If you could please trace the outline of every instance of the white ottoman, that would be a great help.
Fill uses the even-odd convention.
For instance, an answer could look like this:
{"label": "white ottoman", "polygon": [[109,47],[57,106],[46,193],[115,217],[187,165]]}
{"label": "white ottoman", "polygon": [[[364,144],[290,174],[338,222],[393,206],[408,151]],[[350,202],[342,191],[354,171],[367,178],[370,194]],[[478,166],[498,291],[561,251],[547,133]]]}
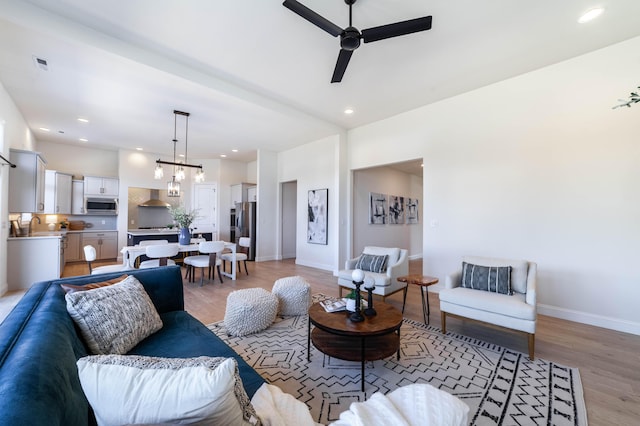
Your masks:
{"label": "white ottoman", "polygon": [[292,276],[279,279],[275,282],[271,292],[278,297],[279,305],[279,315],[304,315],[308,313],[311,300],[311,289],[310,284],[305,281],[305,279],[299,276]]}
{"label": "white ottoman", "polygon": [[268,291],[261,288],[253,288],[234,291],[228,295],[224,320],[226,330],[229,335],[236,336],[242,336],[254,333],[262,330],[270,326],[276,318],[278,307],[278,301],[277,297]]}

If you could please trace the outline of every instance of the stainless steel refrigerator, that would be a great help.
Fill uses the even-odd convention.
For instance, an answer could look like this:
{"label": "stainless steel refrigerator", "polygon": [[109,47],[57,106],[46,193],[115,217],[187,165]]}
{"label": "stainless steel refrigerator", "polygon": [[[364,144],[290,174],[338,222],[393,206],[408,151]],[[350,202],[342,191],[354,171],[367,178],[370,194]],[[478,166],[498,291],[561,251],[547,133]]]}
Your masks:
{"label": "stainless steel refrigerator", "polygon": [[238,244],[240,237],[247,237],[251,239],[248,255],[248,260],[255,260],[256,248],[256,202],[244,202],[242,203],[236,203],[235,215],[236,219],[235,239],[235,243]]}

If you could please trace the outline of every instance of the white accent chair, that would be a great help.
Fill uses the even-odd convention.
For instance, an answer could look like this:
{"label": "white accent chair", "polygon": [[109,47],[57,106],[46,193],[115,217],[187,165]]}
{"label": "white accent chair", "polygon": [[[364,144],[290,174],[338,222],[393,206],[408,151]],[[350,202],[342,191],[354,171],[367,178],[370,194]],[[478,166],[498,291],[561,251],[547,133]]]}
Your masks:
{"label": "white accent chair", "polygon": [[147,260],[140,263],[139,268],[143,269],[155,267],[175,265],[175,261],[170,258],[179,254],[179,247],[176,245],[170,245],[166,243],[164,244],[154,244],[146,245],[145,255],[151,260]]}
{"label": "white accent chair", "polygon": [[513,295],[502,294],[462,287],[462,265],[458,271],[446,277],[445,288],[439,292],[441,316],[441,325],[442,333],[446,335],[446,315],[452,315],[467,318],[524,332],[528,334],[529,359],[534,360],[536,322],[537,318],[536,305],[536,286],[537,264],[524,260],[519,260],[466,256],[462,261],[470,264],[494,267],[511,266],[511,286],[514,291]]}
{"label": "white accent chair", "polygon": [[124,271],[130,270],[135,268],[129,266],[128,263],[124,264],[109,265],[101,266],[93,268],[91,263],[96,260],[97,254],[95,247],[91,245],[87,245],[83,247],[85,258],[89,268],[89,275],[98,274]]}
{"label": "white accent chair", "polygon": [[[224,241],[207,241],[199,243],[199,252],[204,254],[185,257],[183,261],[187,268],[186,276],[192,283],[195,279],[195,268],[202,268],[201,275],[200,286],[203,286],[204,268],[208,268],[209,273],[208,275],[210,280],[212,277],[212,272],[214,265],[217,269],[220,282],[223,283],[223,281],[220,267],[222,263],[220,256],[221,253],[224,249]],[[213,273],[213,278],[215,278],[215,270]]]}
{"label": "white accent chair", "polygon": [[[249,237],[241,237],[238,242],[239,250],[236,252],[237,270],[241,272],[241,266],[240,262],[243,261],[246,275],[248,275],[247,263],[248,255],[248,251],[250,246],[251,240]],[[233,253],[225,253],[221,255],[221,259],[223,264],[223,270],[227,271],[226,270],[226,261],[233,262]]]}
{"label": "white accent chair", "polygon": [[[366,246],[363,251],[363,254],[378,255],[388,255],[387,267],[385,272],[378,273],[365,271],[365,280],[368,276],[373,279],[375,283],[375,288],[372,293],[382,297],[383,303],[388,296],[400,291],[404,291],[404,299],[406,299],[407,283],[397,282],[397,277],[408,274],[408,250],[397,248],[390,248],[370,246]],[[360,256],[346,261],[344,270],[338,272],[339,295],[342,297],[343,288],[351,289],[355,289],[355,285],[352,282],[352,274]]]}

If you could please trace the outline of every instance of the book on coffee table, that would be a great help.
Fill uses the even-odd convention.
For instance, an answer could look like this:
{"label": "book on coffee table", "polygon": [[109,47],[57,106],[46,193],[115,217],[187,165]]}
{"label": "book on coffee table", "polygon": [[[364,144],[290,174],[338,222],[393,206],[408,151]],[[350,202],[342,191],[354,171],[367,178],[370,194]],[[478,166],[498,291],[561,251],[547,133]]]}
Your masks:
{"label": "book on coffee table", "polygon": [[346,299],[327,298],[319,303],[324,308],[326,312],[337,312],[346,310]]}

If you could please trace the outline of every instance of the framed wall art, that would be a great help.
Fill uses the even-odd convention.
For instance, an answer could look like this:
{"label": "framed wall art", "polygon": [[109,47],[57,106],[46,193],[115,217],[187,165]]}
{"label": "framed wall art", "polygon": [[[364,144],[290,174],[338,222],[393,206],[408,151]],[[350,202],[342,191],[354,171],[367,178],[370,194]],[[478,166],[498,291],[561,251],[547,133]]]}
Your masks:
{"label": "framed wall art", "polygon": [[375,193],[370,193],[369,214],[369,224],[386,224],[387,220],[387,197],[385,194]]}
{"label": "framed wall art", "polygon": [[403,196],[399,196],[389,195],[389,224],[405,224],[405,199]]}
{"label": "framed wall art", "polygon": [[419,202],[417,198],[407,198],[406,205],[406,224],[415,224],[419,223]]}
{"label": "framed wall art", "polygon": [[307,238],[307,242],[313,244],[320,244],[327,245],[327,233],[328,211],[328,189],[308,190],[308,217]]}

